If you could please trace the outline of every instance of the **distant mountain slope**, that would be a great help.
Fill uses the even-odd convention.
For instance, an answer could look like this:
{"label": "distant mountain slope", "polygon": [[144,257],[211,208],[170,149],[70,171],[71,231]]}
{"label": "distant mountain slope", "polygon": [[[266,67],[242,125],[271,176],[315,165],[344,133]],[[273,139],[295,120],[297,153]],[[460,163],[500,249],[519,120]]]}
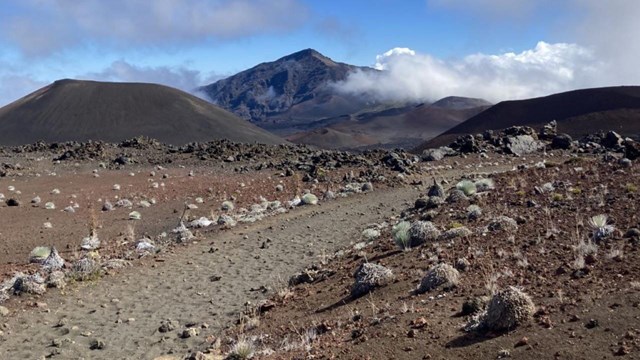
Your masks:
{"label": "distant mountain slope", "polygon": [[275,61],[263,63],[225,79],[200,88],[214,103],[264,128],[273,128],[286,132],[287,126],[356,112],[371,105],[361,98],[340,94],[327,85],[345,79],[350,72],[357,70],[376,71],[370,68],[360,67],[336,62],[312,49],[306,49],[281,58]]}
{"label": "distant mountain slope", "polygon": [[515,101],[508,101],[502,102],[450,129],[439,136],[420,145],[415,150],[420,151],[426,148],[447,145],[460,135],[481,133],[488,129],[501,129],[516,125],[538,128],[552,120],[557,120],[558,126],[558,131],[576,137],[599,131],[614,130],[626,136],[640,136],[640,86],[621,86],[578,90],[556,94],[544,97]]}
{"label": "distant mountain slope", "polygon": [[[405,106],[372,112],[365,112],[335,120],[327,120],[328,125],[323,128],[295,134],[286,138],[292,142],[310,144],[324,148],[346,148],[355,149],[375,145],[388,148],[396,147],[411,148],[459,124],[489,107],[484,106],[469,108],[458,108],[460,103],[452,109],[442,107],[442,102],[440,106],[422,104],[415,106]],[[339,141],[334,141],[339,133]]]}
{"label": "distant mountain slope", "polygon": [[241,119],[201,99],[176,89],[160,85],[137,83],[115,83],[69,80],[59,80],[0,109],[0,145],[18,145],[43,140],[47,142],[101,140],[116,142],[142,135],[175,145],[196,141],[200,142],[223,138],[239,142],[254,142],[270,144],[282,143],[284,140]]}
{"label": "distant mountain slope", "polygon": [[487,107],[492,105],[491,103],[483,99],[477,98],[471,98],[455,96],[451,96],[440,99],[432,104],[431,103],[431,107],[436,108],[441,108],[457,110],[462,110],[466,109],[483,107]]}

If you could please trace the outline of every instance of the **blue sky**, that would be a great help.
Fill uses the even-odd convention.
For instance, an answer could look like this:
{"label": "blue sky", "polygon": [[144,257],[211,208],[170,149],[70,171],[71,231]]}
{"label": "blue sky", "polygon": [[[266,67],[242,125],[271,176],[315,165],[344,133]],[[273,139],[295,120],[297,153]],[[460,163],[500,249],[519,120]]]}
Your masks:
{"label": "blue sky", "polygon": [[[636,20],[640,14],[640,2],[633,0],[608,0],[604,9],[600,0],[355,0],[349,1],[273,0],[6,0],[0,4],[0,106],[59,78],[76,78],[100,80],[157,82],[188,90],[253,66],[305,48],[314,48],[335,60],[360,65],[376,65],[389,72],[376,79],[355,76],[342,86],[345,91],[365,91],[381,98],[400,92],[401,97],[425,99],[443,95],[434,88],[458,93],[453,95],[483,96],[495,100],[533,96],[584,86],[615,85],[639,80],[635,74],[635,56],[640,54],[635,35],[640,33]],[[393,48],[407,48],[413,51],[397,51],[382,55]]]}

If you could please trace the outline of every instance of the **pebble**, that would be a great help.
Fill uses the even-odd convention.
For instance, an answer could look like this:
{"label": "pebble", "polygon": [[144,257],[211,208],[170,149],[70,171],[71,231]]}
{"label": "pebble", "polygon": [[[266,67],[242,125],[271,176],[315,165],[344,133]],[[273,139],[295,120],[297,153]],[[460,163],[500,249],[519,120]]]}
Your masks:
{"label": "pebble", "polygon": [[93,350],[101,350],[105,348],[106,346],[105,342],[101,340],[97,339],[95,339],[91,341],[90,345],[90,349]]}

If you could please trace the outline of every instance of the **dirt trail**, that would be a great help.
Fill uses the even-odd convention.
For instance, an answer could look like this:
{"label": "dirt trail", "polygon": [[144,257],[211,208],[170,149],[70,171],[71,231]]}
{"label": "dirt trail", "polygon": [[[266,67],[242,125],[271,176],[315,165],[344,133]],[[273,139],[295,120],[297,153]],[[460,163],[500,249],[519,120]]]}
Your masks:
{"label": "dirt trail", "polygon": [[[71,286],[66,294],[53,293],[38,301],[46,301],[48,308],[31,310],[5,318],[4,335],[0,341],[0,353],[11,354],[13,358],[36,359],[58,352],[53,358],[147,359],[173,352],[180,354],[202,343],[208,335],[215,335],[234,320],[246,301],[265,297],[260,288],[282,286],[292,273],[317,260],[323,253],[330,254],[350,243],[359,241],[361,232],[367,224],[380,221],[412,203],[418,194],[416,188],[407,187],[360,195],[325,203],[319,206],[301,208],[286,214],[243,228],[208,234],[206,240],[162,257],[163,261],[147,260],[154,265],[126,270],[97,282]],[[181,340],[178,335],[187,323],[210,324],[196,337]],[[180,326],[176,331],[161,333],[157,330],[164,319],[178,320]],[[90,343],[97,339],[107,344],[103,350],[90,350]],[[220,281],[211,281],[212,276],[220,277]],[[52,346],[54,339],[60,347]]]}

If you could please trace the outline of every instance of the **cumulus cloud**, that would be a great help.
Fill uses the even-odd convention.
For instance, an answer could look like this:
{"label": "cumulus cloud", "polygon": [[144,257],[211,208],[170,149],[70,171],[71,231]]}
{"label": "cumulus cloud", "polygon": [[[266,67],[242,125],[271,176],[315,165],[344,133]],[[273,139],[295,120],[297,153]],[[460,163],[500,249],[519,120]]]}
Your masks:
{"label": "cumulus cloud", "polygon": [[458,60],[447,61],[425,54],[419,54],[409,48],[396,48],[377,56],[374,67],[380,72],[362,71],[354,72],[344,81],[333,84],[339,91],[371,97],[381,101],[430,101],[452,95],[483,98],[492,101],[533,97],[576,88],[592,83],[595,76],[602,66],[593,56],[591,51],[578,45],[562,43],[553,44],[539,42],[535,48],[518,53],[506,53],[490,55],[480,53],[467,56]]}
{"label": "cumulus cloud", "polygon": [[214,74],[204,74],[196,70],[189,69],[183,66],[179,67],[172,67],[164,66],[156,67],[136,66],[124,60],[119,60],[113,62],[110,66],[100,71],[82,75],[77,78],[81,79],[120,82],[133,82],[156,83],[174,87],[187,92],[198,95],[195,89],[203,84],[207,84],[223,78]]}
{"label": "cumulus cloud", "polygon": [[19,48],[25,55],[44,55],[78,45],[106,46],[156,45],[207,40],[227,40],[273,32],[287,31],[304,23],[308,15],[308,9],[298,0],[108,0],[59,0],[53,1],[31,0],[10,0],[2,7],[12,7],[11,11],[3,11],[0,15],[0,43],[3,39]]}
{"label": "cumulus cloud", "polygon": [[[571,0],[563,1],[541,0],[428,0],[431,9],[443,9],[454,10],[459,13],[472,15],[478,24],[508,23],[553,17],[556,19],[548,30],[548,37],[561,39],[583,49],[591,55],[581,61],[569,54],[566,64],[568,69],[573,70],[575,83],[570,82],[566,85],[584,86],[640,85],[640,74],[637,70],[637,60],[640,56],[640,42],[636,39],[640,31],[640,0]],[[572,58],[576,62],[573,66],[570,62]]]}

